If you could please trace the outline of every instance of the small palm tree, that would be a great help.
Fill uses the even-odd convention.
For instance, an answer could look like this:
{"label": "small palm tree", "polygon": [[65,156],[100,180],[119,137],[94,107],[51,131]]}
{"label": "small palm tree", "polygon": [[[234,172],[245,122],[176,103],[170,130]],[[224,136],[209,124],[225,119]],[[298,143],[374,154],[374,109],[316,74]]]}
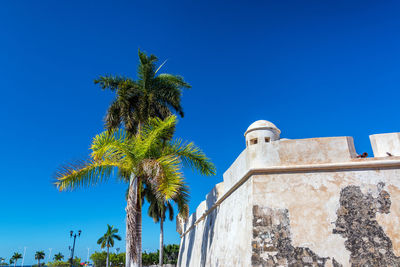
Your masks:
{"label": "small palm tree", "polygon": [[11,266],[14,262],[14,259],[12,258],[10,258],[9,262]]}
{"label": "small palm tree", "polygon": [[35,254],[35,258],[38,262],[38,267],[40,267],[40,260],[44,259],[45,258],[45,254],[44,251],[37,251]]}
{"label": "small palm tree", "polygon": [[0,258],[0,264],[3,265],[5,260],[5,258],[1,257]]}
{"label": "small palm tree", "polygon": [[114,229],[113,226],[108,225],[107,224],[108,228],[106,232],[102,237],[98,239],[97,244],[100,244],[102,249],[107,246],[107,250],[106,267],[110,266],[109,265],[109,248],[114,246],[114,239],[121,240],[121,238],[118,234],[117,236],[118,230],[119,229]]}
{"label": "small palm tree", "polygon": [[14,267],[15,267],[18,260],[18,259],[22,259],[22,254],[15,252],[13,256],[12,257],[14,260]]}
{"label": "small palm tree", "polygon": [[54,256],[54,260],[57,261],[61,261],[64,257],[64,255],[63,254],[59,252],[60,253],[55,254]]}

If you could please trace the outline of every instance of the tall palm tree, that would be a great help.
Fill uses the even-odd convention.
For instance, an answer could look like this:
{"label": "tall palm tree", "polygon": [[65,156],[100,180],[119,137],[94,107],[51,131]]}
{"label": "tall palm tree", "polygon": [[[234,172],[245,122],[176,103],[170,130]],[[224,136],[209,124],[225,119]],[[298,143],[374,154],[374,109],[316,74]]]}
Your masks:
{"label": "tall palm tree", "polygon": [[109,248],[114,246],[114,239],[121,240],[121,237],[116,233],[118,233],[118,229],[114,229],[113,226],[107,225],[107,227],[108,227],[106,232],[102,237],[98,239],[97,244],[100,244],[102,249],[105,247],[107,247],[107,248],[106,267],[110,266],[109,265]]}
{"label": "tall palm tree", "polygon": [[158,72],[166,62],[157,67],[158,58],[154,55],[147,56],[145,53],[139,50],[138,52],[139,60],[139,64],[137,70],[137,80],[120,76],[101,76],[93,81],[97,84],[104,90],[108,89],[116,93],[116,97],[109,107],[105,119],[105,125],[108,130],[114,130],[123,125],[126,130],[131,133],[135,133],[150,118],[156,117],[164,119],[171,115],[173,110],[183,118],[184,115],[181,103],[182,90],[191,87],[181,76]]}
{"label": "tall palm tree", "polygon": [[169,212],[169,220],[173,220],[174,216],[174,210],[172,205],[171,200],[177,204],[178,210],[178,216],[179,216],[185,219],[188,217],[189,209],[188,205],[189,199],[189,191],[187,185],[182,185],[179,189],[174,197],[170,200],[162,199],[158,198],[154,195],[152,191],[147,188],[144,193],[147,201],[149,202],[148,215],[153,218],[155,223],[160,223],[160,232],[159,255],[159,266],[163,266],[164,250],[164,237],[163,224],[166,218],[166,213]]}
{"label": "tall palm tree", "polygon": [[61,261],[64,257],[64,255],[60,252],[54,255],[54,260],[57,261]]}
{"label": "tall palm tree", "polygon": [[44,259],[45,258],[45,254],[44,251],[37,251],[35,254],[35,258],[38,262],[38,267],[40,267],[40,260]]}
{"label": "tall palm tree", "polygon": [[22,254],[21,254],[17,252],[15,252],[12,257],[14,260],[14,267],[15,267],[18,260],[18,259],[22,259]]}
{"label": "tall palm tree", "polygon": [[60,191],[86,186],[90,186],[106,180],[111,176],[114,169],[116,169],[118,178],[129,183],[129,189],[126,209],[127,215],[127,263],[131,266],[141,266],[141,210],[142,206],[141,193],[143,186],[150,185],[157,197],[161,199],[169,200],[174,197],[183,184],[183,175],[181,171],[181,165],[187,166],[197,170],[204,175],[215,175],[215,167],[202,151],[192,143],[184,143],[180,140],[172,140],[177,121],[176,116],[171,116],[163,120],[156,118],[151,119],[143,126],[142,130],[132,135],[123,130],[103,132],[95,137],[91,147],[92,153],[90,159],[62,166],[56,174],[56,185]]}
{"label": "tall palm tree", "polygon": [[[153,55],[148,56],[139,49],[138,53],[139,59],[139,64],[137,70],[137,80],[120,76],[101,76],[93,82],[98,83],[103,90],[108,89],[116,93],[116,97],[109,107],[105,119],[105,125],[108,130],[114,130],[122,126],[131,134],[135,134],[148,120],[149,118],[156,117],[163,119],[169,116],[174,112],[178,114],[182,117],[184,116],[183,109],[181,105],[181,98],[183,89],[192,88],[181,76],[163,73],[159,73],[160,69],[165,65],[166,61],[157,67],[158,58]],[[126,267],[129,267],[131,258],[129,253],[127,241],[127,248]],[[141,222],[140,215],[137,222]],[[129,183],[133,185],[133,180]],[[128,221],[126,225],[128,231]]]}

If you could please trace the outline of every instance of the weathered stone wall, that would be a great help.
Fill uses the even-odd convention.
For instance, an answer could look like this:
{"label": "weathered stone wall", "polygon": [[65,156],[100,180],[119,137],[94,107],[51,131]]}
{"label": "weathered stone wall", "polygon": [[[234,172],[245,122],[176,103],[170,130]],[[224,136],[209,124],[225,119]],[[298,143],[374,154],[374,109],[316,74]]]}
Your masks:
{"label": "weathered stone wall", "polygon": [[384,137],[392,138],[399,135],[388,134],[386,135],[372,136],[374,152],[388,156],[372,158],[358,158],[351,137],[316,138],[299,140],[281,140],[250,145],[244,150],[224,175],[224,182],[217,185],[186,223],[182,225],[182,238],[178,266],[400,266],[400,158],[396,155],[400,149],[395,143]]}
{"label": "weathered stone wall", "polygon": [[[320,257],[329,259],[326,266],[333,266],[333,260],[344,266],[400,266],[400,262],[394,257],[400,255],[400,197],[399,170],[392,169],[388,170],[370,170],[315,173],[298,173],[274,175],[257,175],[253,177],[253,203],[255,207],[287,211],[289,220],[290,238],[292,246],[307,248]],[[380,261],[380,265],[372,264]]]}
{"label": "weathered stone wall", "polygon": [[[215,209],[202,220],[182,238],[180,246],[180,252],[178,260],[178,266],[250,266],[251,248],[242,244],[251,244],[251,230],[252,221],[251,202],[252,204],[251,184],[248,182],[235,191],[234,196],[225,200],[219,207]],[[198,210],[194,214],[190,216],[189,221],[185,226],[190,226],[203,214],[205,210]],[[210,206],[215,203],[216,198],[211,198],[209,193],[207,200]],[[221,183],[219,188],[223,189]],[[189,229],[184,227],[185,231]],[[212,191],[216,192],[216,188]]]}

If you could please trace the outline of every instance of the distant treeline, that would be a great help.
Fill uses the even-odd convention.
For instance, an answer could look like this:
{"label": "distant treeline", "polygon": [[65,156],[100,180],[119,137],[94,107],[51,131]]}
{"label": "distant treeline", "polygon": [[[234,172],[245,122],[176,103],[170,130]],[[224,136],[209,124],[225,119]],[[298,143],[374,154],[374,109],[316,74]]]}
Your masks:
{"label": "distant treeline", "polygon": [[[164,250],[163,261],[164,264],[176,264],[178,259],[179,249],[179,245],[172,244],[170,245],[164,246]],[[142,265],[149,265],[158,264],[159,256],[159,250],[156,252],[142,252]],[[106,260],[107,252],[94,252],[90,257],[95,267],[106,267]],[[113,267],[125,267],[125,252],[117,254],[118,253],[110,253],[110,265]]]}

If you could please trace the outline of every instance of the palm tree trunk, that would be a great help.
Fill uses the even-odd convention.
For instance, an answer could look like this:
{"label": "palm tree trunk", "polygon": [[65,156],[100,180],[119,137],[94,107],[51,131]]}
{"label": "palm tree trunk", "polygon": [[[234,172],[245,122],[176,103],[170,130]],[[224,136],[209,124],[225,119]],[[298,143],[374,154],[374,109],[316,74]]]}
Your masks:
{"label": "palm tree trunk", "polygon": [[141,185],[139,182],[138,186],[137,203],[137,223],[136,227],[137,235],[137,244],[138,262],[138,266],[141,267],[142,267],[142,213],[141,192]]}
{"label": "palm tree trunk", "polygon": [[107,244],[107,252],[106,263],[106,267],[109,267],[109,247]]}
{"label": "palm tree trunk", "polygon": [[[126,253],[126,258],[125,267],[130,267],[131,260],[130,245],[130,239],[128,223],[128,217],[126,214],[126,235],[125,239]],[[128,210],[128,203],[127,203],[126,212],[127,214]],[[128,202],[129,200],[128,198],[127,202]]]}
{"label": "palm tree trunk", "polygon": [[17,260],[15,260],[14,265],[14,267],[16,266]]}
{"label": "palm tree trunk", "polygon": [[129,188],[127,204],[126,209],[126,267],[141,267],[141,256],[139,259],[139,243],[141,247],[141,240],[138,239],[138,220],[137,222],[138,216],[137,211],[138,203],[138,179],[132,175],[130,179],[130,184]]}
{"label": "palm tree trunk", "polygon": [[163,221],[165,212],[163,209],[160,221],[160,240],[159,257],[159,265],[162,267],[163,265],[163,251],[164,253],[163,248]]}

